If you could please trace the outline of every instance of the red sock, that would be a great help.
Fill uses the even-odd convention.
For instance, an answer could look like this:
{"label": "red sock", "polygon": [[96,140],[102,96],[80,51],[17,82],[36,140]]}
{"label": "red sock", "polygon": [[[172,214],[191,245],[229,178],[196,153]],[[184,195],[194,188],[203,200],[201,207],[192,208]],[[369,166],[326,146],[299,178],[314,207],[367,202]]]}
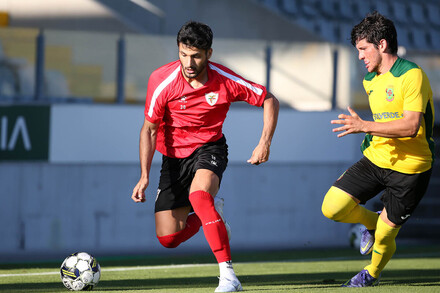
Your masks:
{"label": "red sock", "polygon": [[202,224],[200,220],[196,214],[192,214],[187,217],[186,227],[182,230],[172,234],[163,236],[157,236],[159,241],[164,247],[169,248],[174,248],[183,242],[187,240],[196,234],[199,230]]}
{"label": "red sock", "polygon": [[203,229],[206,239],[218,262],[219,263],[231,260],[230,246],[226,229],[221,217],[215,209],[213,197],[209,193],[202,191],[196,191],[189,194],[189,199],[195,212],[200,219],[203,225]]}

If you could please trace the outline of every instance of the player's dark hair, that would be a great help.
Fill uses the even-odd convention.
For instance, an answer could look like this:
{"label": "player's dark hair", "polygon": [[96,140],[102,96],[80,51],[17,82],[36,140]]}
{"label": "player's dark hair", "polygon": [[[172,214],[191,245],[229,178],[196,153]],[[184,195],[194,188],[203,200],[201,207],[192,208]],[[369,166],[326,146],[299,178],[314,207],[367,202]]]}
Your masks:
{"label": "player's dark hair", "polygon": [[193,47],[206,50],[210,49],[212,44],[213,36],[212,31],[209,26],[203,23],[198,22],[194,21],[188,21],[182,26],[177,35],[177,44],[179,47],[179,42],[187,46]]}
{"label": "player's dark hair", "polygon": [[397,34],[396,28],[391,20],[385,17],[376,11],[375,10],[372,14],[367,14],[365,18],[351,30],[351,42],[353,46],[356,46],[356,43],[361,40],[365,38],[367,42],[374,44],[376,49],[383,38],[387,41],[389,50],[391,54],[396,54],[398,49]]}

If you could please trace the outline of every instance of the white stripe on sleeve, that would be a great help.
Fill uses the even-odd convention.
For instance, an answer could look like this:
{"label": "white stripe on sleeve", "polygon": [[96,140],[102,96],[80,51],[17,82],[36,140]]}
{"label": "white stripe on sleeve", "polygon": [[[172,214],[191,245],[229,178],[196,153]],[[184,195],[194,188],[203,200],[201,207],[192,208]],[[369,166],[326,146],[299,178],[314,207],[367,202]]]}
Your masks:
{"label": "white stripe on sleeve", "polygon": [[153,111],[157,98],[160,94],[165,88],[168,85],[175,79],[180,70],[180,65],[164,80],[163,80],[155,90],[153,94],[148,113],[148,115],[151,119],[153,112]]}
{"label": "white stripe on sleeve", "polygon": [[238,77],[228,73],[215,66],[211,64],[209,64],[210,68],[216,71],[222,75],[244,86],[256,93],[257,95],[261,95],[263,92],[263,90],[259,88],[253,86],[253,85]]}

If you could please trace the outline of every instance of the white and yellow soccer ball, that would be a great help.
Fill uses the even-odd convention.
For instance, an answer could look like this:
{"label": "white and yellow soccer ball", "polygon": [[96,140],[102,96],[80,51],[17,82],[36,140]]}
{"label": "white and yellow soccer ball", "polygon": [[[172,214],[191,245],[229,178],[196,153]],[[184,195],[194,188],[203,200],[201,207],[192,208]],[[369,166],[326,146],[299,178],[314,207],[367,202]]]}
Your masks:
{"label": "white and yellow soccer ball", "polygon": [[98,283],[100,278],[101,272],[100,266],[96,258],[85,252],[78,252],[72,254],[65,258],[61,266],[60,270],[60,274],[62,282],[66,288],[72,291],[89,291],[93,289]]}

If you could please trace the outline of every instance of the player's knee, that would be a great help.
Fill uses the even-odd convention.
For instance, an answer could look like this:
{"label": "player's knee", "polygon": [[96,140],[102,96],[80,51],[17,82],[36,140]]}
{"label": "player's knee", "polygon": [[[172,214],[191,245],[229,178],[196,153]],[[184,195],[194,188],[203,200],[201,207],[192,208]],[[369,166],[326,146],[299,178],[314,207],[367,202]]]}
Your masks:
{"label": "player's knee", "polygon": [[196,214],[200,214],[200,213],[210,209],[214,208],[213,202],[214,202],[212,197],[209,193],[202,191],[194,191],[196,192],[192,192],[189,196],[189,200]]}
{"label": "player's knee", "polygon": [[325,201],[324,200],[321,210],[323,214],[323,215],[329,219],[336,221],[341,217],[341,210],[336,209],[335,206],[329,205],[325,203]]}
{"label": "player's knee", "polygon": [[[332,220],[337,221],[341,220],[344,216],[350,212],[352,208],[356,205],[352,199],[346,194],[341,194],[344,193],[335,187],[331,187],[324,198],[321,210],[324,216]],[[346,204],[348,200],[349,204]]]}
{"label": "player's knee", "polygon": [[181,242],[178,238],[173,236],[173,233],[172,235],[158,236],[157,237],[162,246],[163,246],[166,248],[176,248]]}

